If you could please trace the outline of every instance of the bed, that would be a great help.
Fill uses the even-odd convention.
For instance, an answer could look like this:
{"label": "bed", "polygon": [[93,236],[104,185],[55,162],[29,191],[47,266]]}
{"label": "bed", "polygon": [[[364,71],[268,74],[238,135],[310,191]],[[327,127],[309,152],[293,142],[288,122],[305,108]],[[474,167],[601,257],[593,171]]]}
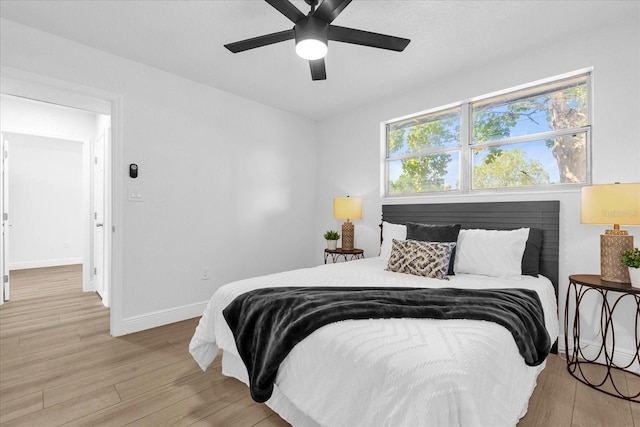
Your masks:
{"label": "bed", "polygon": [[[399,318],[363,318],[333,322],[320,327],[290,349],[278,368],[265,403],[293,426],[449,426],[513,426],[526,413],[528,402],[546,362],[528,363],[513,332],[503,325],[483,320],[456,318]],[[555,201],[456,204],[384,205],[381,256],[291,271],[237,281],[221,287],[214,295],[205,310],[190,344],[190,352],[204,371],[222,349],[222,373],[236,378],[253,388],[255,377],[250,382],[248,370],[253,373],[253,365],[244,362],[230,326],[229,311],[241,297],[270,288],[282,289],[351,288],[387,292],[421,291],[428,292],[526,292],[539,300],[548,347],[557,340],[558,223],[559,203]],[[404,227],[415,231],[416,223],[434,227],[460,224],[457,240],[455,261],[461,270],[443,279],[389,271],[391,258],[399,259],[397,250],[414,239],[396,235]],[[538,274],[481,274],[490,262],[485,262],[479,272],[474,270],[473,258],[470,273],[465,268],[472,247],[500,229],[500,239],[521,236],[523,230],[537,230],[542,239],[536,250]],[[488,248],[502,241],[498,240],[487,244]],[[436,244],[427,240],[422,246]]]}

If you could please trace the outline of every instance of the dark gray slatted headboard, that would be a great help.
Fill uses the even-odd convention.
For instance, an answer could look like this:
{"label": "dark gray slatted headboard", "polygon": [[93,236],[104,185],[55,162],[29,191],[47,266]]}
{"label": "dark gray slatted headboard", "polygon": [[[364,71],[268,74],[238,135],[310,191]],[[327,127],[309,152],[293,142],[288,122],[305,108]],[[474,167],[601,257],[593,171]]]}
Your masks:
{"label": "dark gray slatted headboard", "polygon": [[524,227],[539,228],[543,230],[543,241],[541,253],[540,272],[551,280],[558,295],[559,237],[559,201],[527,201],[523,202],[460,203],[448,204],[418,204],[382,205],[382,220],[390,223],[403,224],[407,222],[413,222],[435,224],[448,224],[459,223],[466,229],[476,228],[489,229],[511,229]]}

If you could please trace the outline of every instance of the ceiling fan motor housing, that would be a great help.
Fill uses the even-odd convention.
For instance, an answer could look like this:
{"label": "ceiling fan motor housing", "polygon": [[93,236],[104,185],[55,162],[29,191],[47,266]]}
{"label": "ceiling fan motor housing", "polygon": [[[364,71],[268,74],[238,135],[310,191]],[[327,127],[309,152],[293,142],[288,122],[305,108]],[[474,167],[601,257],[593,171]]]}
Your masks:
{"label": "ceiling fan motor housing", "polygon": [[298,20],[294,27],[296,44],[303,40],[314,39],[322,42],[326,45],[328,41],[328,32],[329,24],[318,18],[311,16]]}

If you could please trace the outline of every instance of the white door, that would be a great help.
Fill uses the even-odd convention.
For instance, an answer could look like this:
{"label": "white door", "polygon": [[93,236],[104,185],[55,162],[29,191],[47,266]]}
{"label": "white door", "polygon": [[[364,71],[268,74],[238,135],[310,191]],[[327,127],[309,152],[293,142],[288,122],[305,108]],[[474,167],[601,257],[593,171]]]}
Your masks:
{"label": "white door", "polygon": [[2,226],[1,231],[0,254],[0,305],[10,299],[10,291],[9,270],[8,266],[9,258],[8,254],[9,242],[9,231],[10,227],[8,217],[8,201],[9,203],[8,192],[9,160],[9,143],[5,140],[3,135],[0,134],[1,146],[0,176],[1,184],[0,209]]}
{"label": "white door", "polygon": [[105,281],[105,193],[105,140],[107,136],[107,130],[104,130],[95,141],[94,152],[93,199],[94,213],[93,217],[94,227],[94,239],[93,258],[94,262],[92,271],[95,288],[98,293],[101,297],[104,305],[109,307],[109,293]]}

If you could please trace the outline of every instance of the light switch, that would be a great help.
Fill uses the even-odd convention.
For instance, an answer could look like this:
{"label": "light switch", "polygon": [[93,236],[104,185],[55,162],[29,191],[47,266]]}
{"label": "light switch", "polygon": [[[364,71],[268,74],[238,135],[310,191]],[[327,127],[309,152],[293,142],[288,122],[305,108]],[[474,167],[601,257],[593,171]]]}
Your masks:
{"label": "light switch", "polygon": [[143,193],[142,188],[138,187],[129,187],[128,190],[128,201],[137,202],[141,202],[144,200],[143,197]]}

